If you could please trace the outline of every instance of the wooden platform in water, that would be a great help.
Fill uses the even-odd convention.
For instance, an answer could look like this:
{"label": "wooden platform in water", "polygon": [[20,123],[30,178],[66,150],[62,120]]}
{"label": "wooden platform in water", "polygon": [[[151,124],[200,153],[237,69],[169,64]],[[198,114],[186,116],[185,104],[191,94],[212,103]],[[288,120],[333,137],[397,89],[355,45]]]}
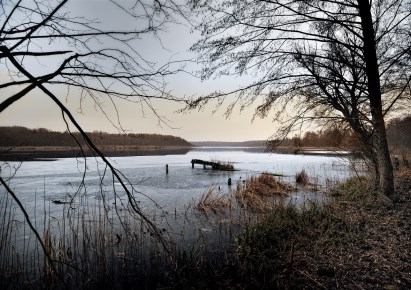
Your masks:
{"label": "wooden platform in water", "polygon": [[212,169],[219,170],[234,170],[234,169],[231,163],[225,164],[220,162],[216,162],[208,161],[197,159],[193,159],[191,160],[192,168],[194,168],[194,164],[198,164],[203,165],[203,168],[206,169],[206,166],[211,166]]}

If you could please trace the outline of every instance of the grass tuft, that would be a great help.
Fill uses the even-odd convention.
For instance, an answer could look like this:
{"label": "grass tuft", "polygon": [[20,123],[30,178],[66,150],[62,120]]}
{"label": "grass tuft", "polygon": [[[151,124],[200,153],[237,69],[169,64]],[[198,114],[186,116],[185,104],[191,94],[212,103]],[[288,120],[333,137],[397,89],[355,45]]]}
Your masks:
{"label": "grass tuft", "polygon": [[218,189],[218,193],[215,186],[216,185],[212,185],[201,195],[200,199],[195,207],[195,208],[204,212],[213,211],[213,212],[222,211],[231,205],[229,197],[225,194],[221,193]]}
{"label": "grass tuft", "polygon": [[304,169],[301,170],[301,171],[296,174],[296,183],[301,185],[305,186],[311,183],[310,182],[308,175]]}
{"label": "grass tuft", "polygon": [[249,209],[261,212],[272,208],[271,204],[267,202],[267,198],[271,197],[282,196],[287,196],[292,189],[290,185],[280,181],[271,175],[267,173],[263,173],[258,176],[252,176],[243,183],[239,182],[238,181],[236,190],[234,191],[234,195],[240,207],[244,209]]}
{"label": "grass tuft", "polygon": [[367,199],[368,197],[372,196],[373,190],[373,186],[371,178],[363,176],[358,176],[354,177],[351,177],[340,183],[330,190],[329,195],[336,197],[340,196],[346,200],[352,201],[361,200]]}

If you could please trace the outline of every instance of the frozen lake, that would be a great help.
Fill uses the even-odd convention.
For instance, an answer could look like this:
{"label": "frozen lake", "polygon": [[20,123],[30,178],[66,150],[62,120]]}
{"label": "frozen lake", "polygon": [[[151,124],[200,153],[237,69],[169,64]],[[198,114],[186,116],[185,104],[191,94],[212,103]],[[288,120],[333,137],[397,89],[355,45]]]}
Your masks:
{"label": "frozen lake", "polygon": [[[212,186],[220,193],[227,193],[249,177],[264,172],[281,175],[280,179],[295,186],[295,174],[304,169],[312,182],[317,184],[318,191],[298,186],[283,202],[301,205],[311,200],[315,201],[327,199],[321,192],[326,186],[351,176],[348,159],[336,156],[276,154],[263,153],[263,149],[237,148],[196,148],[185,154],[150,156],[116,157],[109,160],[123,176],[127,186],[133,194],[145,216],[157,227],[165,230],[175,245],[202,246],[206,240],[209,249],[222,251],[232,245],[235,237],[250,220],[241,210],[229,207],[226,211],[211,214],[198,211],[195,207],[202,194]],[[50,244],[51,253],[58,259],[72,251],[74,260],[66,258],[77,267],[88,267],[101,258],[99,251],[93,251],[97,246],[109,250],[104,259],[116,262],[121,270],[120,257],[124,251],[138,253],[132,257],[141,257],[143,265],[149,252],[151,239],[146,239],[147,228],[130,217],[129,204],[125,191],[100,159],[92,158],[83,159],[64,158],[51,161],[1,162],[1,174],[24,206],[41,239]],[[34,265],[40,265],[44,262],[38,243],[16,203],[11,203],[11,197],[2,186],[0,190],[0,230],[5,245],[0,248],[0,270],[15,268],[31,277],[39,276],[42,268]],[[237,171],[220,171],[205,168],[201,165],[191,166],[192,158],[212,161],[231,162]],[[63,202],[71,200],[71,205],[52,203],[56,200]],[[127,228],[128,239],[124,239],[124,224]],[[227,184],[228,178],[232,178],[232,187]],[[84,249],[89,256],[84,260]],[[166,163],[170,172],[166,175]]]}
{"label": "frozen lake", "polygon": [[[232,179],[234,187],[237,181],[262,172],[266,172],[283,175],[282,180],[295,184],[295,174],[303,169],[307,172],[311,180],[325,186],[326,180],[333,181],[344,179],[350,175],[347,158],[332,156],[277,154],[258,152],[250,152],[245,148],[196,148],[186,154],[176,155],[151,156],[115,157],[110,159],[113,165],[128,179],[128,183],[133,185],[136,192],[136,198],[139,199],[139,192],[151,198],[163,208],[170,210],[178,209],[198,198],[206,189],[213,185],[226,191],[230,189],[227,183],[228,178]],[[15,168],[19,167],[9,185],[16,193],[25,206],[32,208],[34,203],[39,204],[48,203],[52,200],[68,200],[75,195],[91,204],[96,200],[101,199],[101,193],[107,193],[107,198],[110,198],[110,191],[116,190],[120,198],[126,195],[117,180],[113,182],[111,174],[100,159],[90,158],[86,160],[73,158],[63,158],[52,161],[33,161],[20,164],[12,162],[2,164],[1,176],[7,178],[14,173]],[[215,171],[208,168],[204,170],[202,165],[196,165],[193,170],[190,163],[191,159],[215,160],[232,163],[237,171]],[[147,199],[141,196],[142,206],[149,206]],[[169,174],[164,170],[167,163],[169,167]],[[84,174],[84,186],[81,182]]]}

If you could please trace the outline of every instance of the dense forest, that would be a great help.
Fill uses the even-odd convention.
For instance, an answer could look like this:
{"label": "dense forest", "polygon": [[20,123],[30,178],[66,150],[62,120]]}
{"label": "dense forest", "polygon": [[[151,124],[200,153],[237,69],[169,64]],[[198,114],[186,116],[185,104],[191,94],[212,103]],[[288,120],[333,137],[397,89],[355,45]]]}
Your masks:
{"label": "dense forest", "polygon": [[[67,132],[57,132],[48,130],[43,128],[37,129],[30,129],[23,127],[0,127],[0,147],[45,147],[49,146],[58,147],[77,147],[76,139],[80,144],[84,145],[85,143],[80,134],[75,132],[71,135]],[[95,145],[102,147],[111,146],[129,146],[138,147],[153,146],[160,147],[169,146],[190,147],[193,145],[182,138],[170,135],[150,134],[111,134],[98,131],[98,132],[87,133]]]}

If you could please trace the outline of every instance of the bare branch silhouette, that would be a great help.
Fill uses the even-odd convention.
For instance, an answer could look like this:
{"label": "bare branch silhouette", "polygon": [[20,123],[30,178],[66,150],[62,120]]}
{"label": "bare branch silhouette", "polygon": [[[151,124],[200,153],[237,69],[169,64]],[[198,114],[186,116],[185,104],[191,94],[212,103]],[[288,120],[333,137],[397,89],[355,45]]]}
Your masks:
{"label": "bare branch silhouette", "polygon": [[321,126],[330,125],[349,128],[356,133],[365,146],[368,158],[372,160],[376,173],[376,187],[387,195],[393,194],[393,174],[387,142],[384,117],[388,118],[395,112],[404,112],[411,98],[410,84],[410,30],[411,8],[409,0],[394,0],[372,1],[361,0],[337,1],[286,1],[278,0],[256,1],[214,1],[190,0],[191,8],[201,20],[197,27],[202,32],[202,38],[192,46],[191,50],[200,53],[198,61],[204,65],[199,77],[203,79],[214,77],[253,75],[251,81],[232,91],[215,92],[195,98],[187,103],[186,110],[200,109],[213,102],[217,109],[227,103],[225,114],[230,115],[236,106],[240,110],[249,107],[255,107],[255,117],[263,118],[274,115],[273,119],[283,125],[272,137],[273,141],[284,137],[295,130],[300,130],[302,122],[311,122]]}
{"label": "bare branch silhouette", "polygon": [[[116,105],[117,100],[124,100],[134,104],[139,104],[151,111],[158,119],[160,123],[167,124],[167,120],[162,118],[151,103],[152,98],[176,102],[184,101],[172,95],[166,87],[165,77],[183,70],[184,63],[180,61],[170,61],[165,64],[159,65],[144,57],[140,52],[137,44],[142,36],[151,35],[159,39],[158,32],[163,31],[166,24],[179,22],[178,17],[184,18],[184,6],[172,0],[134,1],[123,2],[119,1],[109,1],[123,15],[128,15],[132,23],[125,29],[110,28],[106,29],[95,20],[88,19],[86,15],[79,17],[73,16],[68,8],[69,0],[57,1],[21,0],[19,1],[2,1],[0,17],[0,67],[5,76],[0,83],[0,91],[5,92],[7,88],[14,93],[4,93],[0,98],[0,114],[18,102],[22,102],[39,91],[55,103],[57,110],[61,111],[67,130],[74,139],[81,152],[81,156],[85,161],[81,182],[71,200],[86,186],[84,182],[87,169],[87,161],[84,149],[88,147],[105,165],[103,179],[108,171],[112,173],[113,181],[118,181],[126,194],[133,216],[144,222],[150,233],[158,239],[171,258],[171,249],[161,230],[148,218],[139,206],[135,188],[126,184],[127,179],[112,163],[93,142],[56,91],[64,88],[70,98],[71,89],[80,96],[80,102],[87,98],[93,101],[96,106],[118,131],[124,132],[120,120],[120,113]],[[49,262],[57,274],[54,263],[58,263],[48,255],[43,242],[18,197],[1,177],[1,184],[17,203],[40,243]],[[103,99],[108,99],[115,112],[115,117],[111,118],[102,105]],[[70,129],[72,124],[81,136],[72,134]],[[118,196],[114,187],[114,196]]]}

